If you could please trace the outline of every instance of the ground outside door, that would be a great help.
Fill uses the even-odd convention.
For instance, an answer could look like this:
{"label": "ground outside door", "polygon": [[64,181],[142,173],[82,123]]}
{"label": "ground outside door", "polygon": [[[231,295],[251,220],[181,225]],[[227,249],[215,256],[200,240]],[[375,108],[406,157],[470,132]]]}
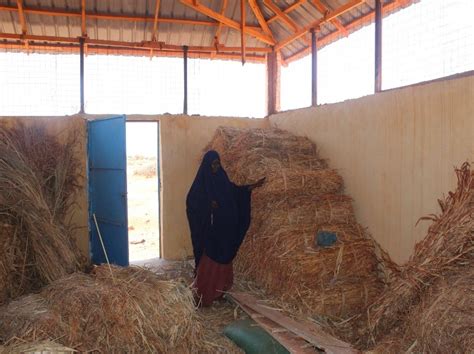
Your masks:
{"label": "ground outside door", "polygon": [[[89,222],[91,258],[94,264],[106,263],[106,253],[110,263],[125,266],[129,265],[127,206],[126,151],[126,116],[116,116],[110,118],[88,121],[88,128],[89,201]],[[102,238],[103,246],[100,239],[98,230]]]}

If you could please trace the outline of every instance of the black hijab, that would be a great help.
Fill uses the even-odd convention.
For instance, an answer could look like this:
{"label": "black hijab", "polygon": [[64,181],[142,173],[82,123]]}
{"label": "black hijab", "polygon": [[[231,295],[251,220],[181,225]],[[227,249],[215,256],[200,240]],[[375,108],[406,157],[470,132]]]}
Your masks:
{"label": "black hijab", "polygon": [[[204,155],[202,162],[186,199],[187,215],[191,233],[196,269],[203,253],[213,260],[221,264],[228,264],[233,260],[242,242],[250,224],[250,201],[251,193],[248,186],[237,186],[230,181],[224,169],[220,166],[217,172],[213,175],[211,166],[214,160],[220,160],[218,153],[212,150]],[[217,204],[217,208],[213,209],[211,205],[214,200]]]}

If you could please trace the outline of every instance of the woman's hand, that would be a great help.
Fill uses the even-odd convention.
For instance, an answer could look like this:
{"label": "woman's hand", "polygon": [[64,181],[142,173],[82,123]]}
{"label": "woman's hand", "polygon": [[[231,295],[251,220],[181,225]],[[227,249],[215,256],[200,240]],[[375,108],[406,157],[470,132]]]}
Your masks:
{"label": "woman's hand", "polygon": [[219,207],[217,201],[213,201],[215,200],[211,201],[211,208],[213,209],[217,209]]}
{"label": "woman's hand", "polygon": [[249,186],[249,190],[251,191],[262,186],[265,182],[266,181],[266,177],[264,177],[262,178],[255,183]]}

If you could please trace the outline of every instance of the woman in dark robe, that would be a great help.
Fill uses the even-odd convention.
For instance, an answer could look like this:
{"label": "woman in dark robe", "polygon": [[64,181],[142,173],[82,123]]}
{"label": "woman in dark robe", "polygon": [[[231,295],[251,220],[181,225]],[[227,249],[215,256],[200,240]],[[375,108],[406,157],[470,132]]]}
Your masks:
{"label": "woman in dark robe", "polygon": [[200,167],[186,199],[187,215],[190,228],[195,262],[195,275],[194,286],[200,299],[200,306],[210,306],[213,301],[221,297],[225,291],[229,290],[233,283],[233,273],[232,262],[237,253],[240,246],[250,225],[251,197],[252,190],[264,183],[264,178],[254,184],[245,186],[238,186],[231,182],[221,165],[219,156],[216,151],[211,150],[205,154]]}

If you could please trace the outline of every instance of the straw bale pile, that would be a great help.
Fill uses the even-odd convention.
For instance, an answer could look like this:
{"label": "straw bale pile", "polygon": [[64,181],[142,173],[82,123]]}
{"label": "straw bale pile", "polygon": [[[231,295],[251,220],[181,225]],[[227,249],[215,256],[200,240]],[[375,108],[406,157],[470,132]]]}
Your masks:
{"label": "straw bale pile", "polygon": [[101,266],[96,268],[91,275],[76,273],[51,283],[38,294],[28,295],[11,302],[0,310],[0,339],[6,342],[15,337],[32,342],[54,339],[61,344],[81,351],[98,350],[104,352],[185,352],[205,350],[207,345],[203,339],[202,326],[195,309],[191,290],[178,281],[162,281],[152,272],[139,268],[125,268]]}
{"label": "straw bale pile", "polygon": [[[0,212],[2,216],[0,236],[0,247],[7,256],[0,258],[0,287],[4,289],[0,297],[0,304],[7,297],[14,297],[30,290],[38,285],[43,285],[83,268],[85,261],[81,256],[71,235],[73,226],[67,218],[79,187],[78,162],[74,155],[75,136],[69,137],[63,145],[41,128],[34,128],[20,125],[14,128],[0,127]],[[32,271],[36,276],[29,276]]]}
{"label": "straw bale pile", "polygon": [[[337,171],[328,168],[327,162],[318,155],[316,147],[309,139],[295,136],[287,132],[276,129],[241,129],[220,127],[207,148],[219,151],[222,163],[232,181],[240,185],[252,183],[262,177],[267,178],[264,186],[254,191],[252,198],[252,223],[235,263],[237,273],[264,288],[268,294],[286,303],[301,314],[322,315],[344,318],[363,315],[367,307],[381,292],[386,280],[381,269],[384,264],[376,251],[377,246],[362,227],[356,223],[350,198],[342,194],[343,181]],[[315,237],[318,231],[331,231],[336,233],[338,240],[332,247],[316,246]]]}
{"label": "straw bale pile", "polygon": [[[456,171],[458,181],[456,192],[450,192],[444,200],[439,200],[441,211],[440,215],[433,215],[421,219],[433,220],[428,230],[427,236],[415,246],[415,252],[408,262],[403,266],[399,275],[390,285],[383,294],[369,309],[369,326],[374,343],[381,342],[385,336],[410,322],[415,316],[435,319],[435,314],[444,314],[435,322],[446,321],[457,313],[460,320],[470,327],[470,339],[472,344],[473,326],[473,312],[467,311],[461,315],[464,310],[452,309],[456,304],[467,303],[466,309],[472,306],[472,292],[468,293],[470,283],[465,284],[460,280],[465,276],[473,277],[470,271],[474,265],[474,172],[470,170],[470,164],[466,163]],[[455,341],[460,344],[464,343],[464,332],[456,330],[447,334]],[[433,334],[428,336],[434,343],[442,339],[436,339],[436,332],[429,328],[424,328],[424,332]],[[448,331],[455,328],[458,321],[454,321],[452,325],[440,324],[440,331],[445,327]],[[442,305],[448,297],[454,304],[443,309]],[[416,338],[423,341],[424,336]],[[456,278],[451,279],[454,273]],[[425,327],[432,324],[427,323]],[[454,291],[458,286],[459,290]],[[452,285],[453,289],[448,289]],[[443,294],[447,294],[445,299]]]}

